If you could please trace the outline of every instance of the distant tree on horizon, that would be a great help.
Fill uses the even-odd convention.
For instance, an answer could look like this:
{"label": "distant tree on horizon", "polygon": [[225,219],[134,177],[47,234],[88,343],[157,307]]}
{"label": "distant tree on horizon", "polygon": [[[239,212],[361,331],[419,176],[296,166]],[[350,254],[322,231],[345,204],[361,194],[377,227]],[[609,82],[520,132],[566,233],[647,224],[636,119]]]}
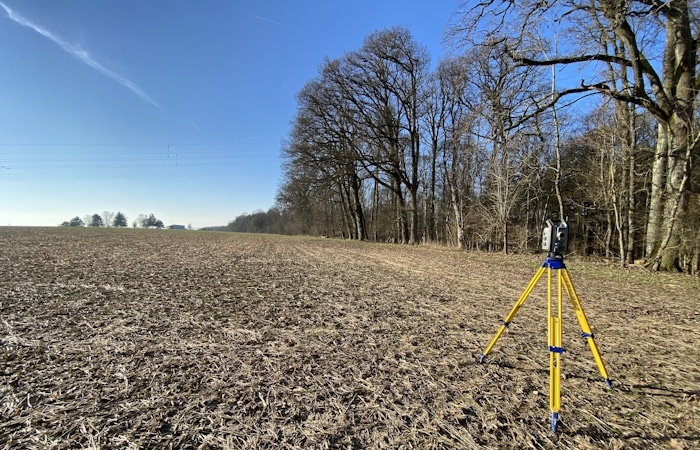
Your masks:
{"label": "distant tree on horizon", "polygon": [[70,219],[70,221],[64,221],[61,225],[61,226],[68,227],[80,227],[84,226],[84,221],[78,216],[73,217],[75,218]]}
{"label": "distant tree on horizon", "polygon": [[152,213],[147,216],[144,214],[140,214],[134,222],[134,227],[151,228],[164,228],[164,224],[163,224],[162,220],[156,218],[154,214]]}
{"label": "distant tree on horizon", "polygon": [[158,219],[153,215],[155,214],[150,214],[147,219],[146,224],[147,227],[164,228],[164,224],[162,220]]}
{"label": "distant tree on horizon", "polygon": [[104,227],[105,225],[103,218],[98,214],[96,213],[91,216],[91,219],[88,225],[90,227]]}
{"label": "distant tree on horizon", "polygon": [[118,212],[117,212],[112,221],[112,226],[115,227],[123,228],[128,227],[128,222],[126,216],[120,211]]}
{"label": "distant tree on horizon", "polygon": [[110,211],[105,210],[102,215],[104,223],[104,226],[108,227],[112,226],[114,217],[114,213]]}
{"label": "distant tree on horizon", "polygon": [[147,217],[145,214],[139,214],[136,219],[132,222],[132,227],[135,228],[139,227],[143,227]]}

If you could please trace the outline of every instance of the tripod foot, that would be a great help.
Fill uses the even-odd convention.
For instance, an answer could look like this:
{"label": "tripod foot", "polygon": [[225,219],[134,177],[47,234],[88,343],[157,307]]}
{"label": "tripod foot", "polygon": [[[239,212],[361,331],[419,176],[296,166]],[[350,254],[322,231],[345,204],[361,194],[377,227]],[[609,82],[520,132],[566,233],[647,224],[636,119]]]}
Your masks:
{"label": "tripod foot", "polygon": [[486,355],[483,354],[480,356],[479,363],[483,363],[484,360]]}
{"label": "tripod foot", "polygon": [[605,379],[605,381],[607,388],[611,389],[612,387],[612,380],[610,379]]}
{"label": "tripod foot", "polygon": [[554,412],[552,412],[551,421],[551,427],[553,432],[556,432],[559,421],[558,417],[558,413]]}

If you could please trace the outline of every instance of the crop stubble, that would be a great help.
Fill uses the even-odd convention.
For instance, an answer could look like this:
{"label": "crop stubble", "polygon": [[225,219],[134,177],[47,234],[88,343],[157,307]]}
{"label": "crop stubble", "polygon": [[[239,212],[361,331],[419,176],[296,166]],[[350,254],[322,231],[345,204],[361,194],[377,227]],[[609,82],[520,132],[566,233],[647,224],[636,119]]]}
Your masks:
{"label": "crop stubble", "polygon": [[476,363],[481,352],[541,262],[542,255],[509,257],[425,246],[412,247],[319,239],[195,232],[131,230],[0,228],[0,333],[2,347],[0,448],[631,448],[696,448],[700,445],[698,279],[627,271],[587,262],[570,262],[568,267],[615,385],[607,391],[569,305],[565,305],[561,425],[556,435],[549,428],[545,280],[540,283],[483,365]]}

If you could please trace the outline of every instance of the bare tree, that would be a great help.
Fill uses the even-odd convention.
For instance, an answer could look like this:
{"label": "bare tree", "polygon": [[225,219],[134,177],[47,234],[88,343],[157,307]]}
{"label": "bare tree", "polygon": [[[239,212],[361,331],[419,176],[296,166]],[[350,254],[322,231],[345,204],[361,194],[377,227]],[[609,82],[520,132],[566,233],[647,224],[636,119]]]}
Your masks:
{"label": "bare tree", "polygon": [[[418,204],[420,149],[421,140],[419,114],[424,98],[424,83],[427,76],[428,56],[425,48],[417,44],[407,29],[399,27],[373,33],[368,37],[360,50],[347,55],[341,69],[338,85],[346,100],[354,106],[357,129],[365,143],[357,147],[359,158],[368,174],[377,175],[376,181],[390,190],[394,195],[398,232],[401,242],[419,243],[419,211]],[[408,206],[405,199],[407,193],[409,198]]]}
{"label": "bare tree", "polygon": [[537,69],[515,65],[512,60],[504,56],[503,42],[494,41],[489,45],[475,48],[469,63],[470,82],[473,86],[472,109],[480,112],[482,126],[472,131],[483,140],[489,150],[488,169],[483,198],[486,213],[491,213],[493,226],[499,233],[504,252],[508,252],[509,238],[509,223],[512,210],[520,201],[528,186],[530,156],[537,148],[532,139],[536,134],[535,123],[527,116],[532,104],[531,94],[541,89],[535,82]]}
{"label": "bare tree", "polygon": [[112,226],[112,225],[115,215],[114,213],[106,210],[102,213],[103,222],[107,228],[108,227]]}
{"label": "bare tree", "polygon": [[423,240],[429,242],[437,240],[436,192],[437,186],[438,160],[441,142],[444,138],[446,107],[445,97],[442,93],[441,83],[436,73],[432,73],[426,81],[426,100],[421,118],[429,145],[427,188],[425,188],[424,229]]}
{"label": "bare tree", "polygon": [[287,171],[299,174],[304,173],[305,177],[296,177],[296,184],[306,180],[310,189],[327,194],[332,192],[332,197],[337,200],[341,211],[341,220],[347,236],[361,240],[366,238],[366,229],[363,204],[361,199],[362,181],[359,171],[360,165],[356,159],[355,138],[352,125],[349,119],[349,110],[343,106],[343,99],[338,96],[334,83],[339,61],[327,61],[320,72],[320,76],[306,84],[297,96],[299,107],[290,139],[284,150]]}
{"label": "bare tree", "polygon": [[[697,95],[697,35],[698,31],[697,4],[686,0],[652,1],[629,1],[599,0],[584,4],[574,0],[559,2],[488,0],[473,6],[472,2],[462,1],[461,18],[453,29],[454,35],[465,39],[480,27],[490,26],[489,40],[497,36],[506,43],[508,52],[517,63],[529,66],[584,65],[584,78],[578,86],[561,87],[557,95],[538,98],[538,112],[568,96],[593,92],[644,108],[655,116],[658,122],[658,134],[647,227],[647,254],[656,269],[677,270],[680,266],[682,220],[688,207],[688,190],[692,158],[697,155],[700,136],[694,125],[695,103]],[[539,34],[542,40],[548,31],[546,26],[553,21],[563,24],[571,41],[558,47],[566,49],[567,53],[545,58],[533,51],[533,35]],[[631,84],[627,87],[611,82],[607,71],[596,69],[596,63],[606,63],[631,73]],[[622,43],[626,50],[624,55],[616,54],[608,44],[614,40]],[[600,38],[602,29],[606,37]]]}
{"label": "bare tree", "polygon": [[467,208],[474,205],[475,183],[481,168],[478,163],[480,159],[479,149],[475,142],[473,133],[479,110],[478,105],[469,98],[475,93],[470,90],[473,86],[469,81],[468,65],[465,57],[441,60],[436,72],[437,88],[432,100],[434,112],[431,116],[431,139],[436,150],[441,148],[441,157],[443,178],[449,192],[448,196],[454,224],[456,246],[462,249],[466,244],[466,224],[465,217]]}

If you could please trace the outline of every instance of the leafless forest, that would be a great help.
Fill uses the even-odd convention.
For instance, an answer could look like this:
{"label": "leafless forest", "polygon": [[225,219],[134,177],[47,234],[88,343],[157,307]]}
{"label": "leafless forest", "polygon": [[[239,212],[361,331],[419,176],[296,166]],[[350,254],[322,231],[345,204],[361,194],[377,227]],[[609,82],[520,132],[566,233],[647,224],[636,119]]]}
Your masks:
{"label": "leafless forest", "polygon": [[570,308],[565,309],[561,424],[557,433],[551,433],[549,420],[545,285],[539,285],[487,360],[478,365],[478,357],[542,261],[542,254],[508,256],[433,246],[388,245],[347,240],[183,231],[73,228],[0,228],[0,337],[2,341],[0,399],[0,448],[225,448],[274,449],[455,448],[688,449],[700,446],[700,403],[698,278],[618,268],[603,261],[567,259],[569,269],[615,387],[606,390]]}
{"label": "leafless forest", "polygon": [[399,27],[371,32],[360,47],[321,62],[318,72],[298,93],[298,109],[283,149],[285,177],[275,207],[254,217],[240,216],[230,226],[234,230],[337,236],[404,243],[438,243],[495,252],[528,252],[536,248],[542,223],[550,217],[568,218],[576,233],[571,245],[579,254],[614,257],[624,265],[643,259],[654,269],[700,273],[700,164],[700,131],[697,108],[700,14],[696,1],[594,1],[589,3],[495,0],[477,2],[461,0],[444,38],[453,51],[436,62],[408,28]]}

